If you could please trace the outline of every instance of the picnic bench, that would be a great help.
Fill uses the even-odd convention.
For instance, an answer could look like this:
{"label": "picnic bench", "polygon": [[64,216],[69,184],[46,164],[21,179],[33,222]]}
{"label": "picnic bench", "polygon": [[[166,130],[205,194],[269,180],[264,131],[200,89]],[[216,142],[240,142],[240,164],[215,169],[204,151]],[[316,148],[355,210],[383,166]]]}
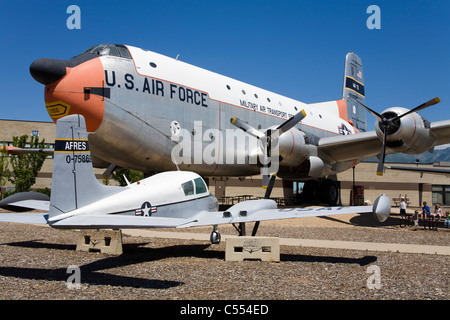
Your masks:
{"label": "picnic bench", "polygon": [[[434,217],[432,218],[428,218],[424,221],[422,217],[422,213],[420,211],[418,220],[419,222],[419,226],[421,225],[426,229],[427,225],[430,230],[434,228],[441,227],[440,225],[442,222],[442,227],[444,227],[444,222],[446,218],[445,217],[441,217],[438,219]],[[400,227],[411,226],[415,225],[413,220],[414,214],[412,213],[406,213],[406,219],[400,219]],[[401,225],[403,221],[404,225]]]}

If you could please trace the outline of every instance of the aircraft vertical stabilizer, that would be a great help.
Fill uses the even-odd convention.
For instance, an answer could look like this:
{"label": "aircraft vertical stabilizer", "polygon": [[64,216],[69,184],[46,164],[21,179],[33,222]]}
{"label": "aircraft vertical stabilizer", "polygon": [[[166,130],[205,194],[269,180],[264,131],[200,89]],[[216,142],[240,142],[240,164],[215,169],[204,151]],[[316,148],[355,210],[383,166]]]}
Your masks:
{"label": "aircraft vertical stabilizer", "polygon": [[94,174],[91,159],[85,121],[83,116],[79,115],[71,115],[57,120],[55,140],[55,147],[53,167],[52,190],[50,201],[50,209],[49,214],[50,218],[63,213],[66,213],[91,203],[100,197],[114,194],[120,191],[121,188],[101,185],[97,180]]}
{"label": "aircraft vertical stabilizer", "polygon": [[365,93],[363,69],[361,59],[353,52],[349,52],[346,56],[344,77],[343,94],[343,99],[346,100],[348,113],[348,119],[354,122],[356,128],[360,131],[367,131],[366,109],[360,104],[365,104]]}

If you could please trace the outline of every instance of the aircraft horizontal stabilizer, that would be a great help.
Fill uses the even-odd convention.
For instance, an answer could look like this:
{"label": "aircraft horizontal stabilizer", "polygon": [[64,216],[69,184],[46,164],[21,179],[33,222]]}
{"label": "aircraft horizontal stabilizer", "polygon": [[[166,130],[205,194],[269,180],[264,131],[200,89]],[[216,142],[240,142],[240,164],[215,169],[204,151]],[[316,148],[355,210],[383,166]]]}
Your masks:
{"label": "aircraft horizontal stabilizer", "polygon": [[0,213],[0,221],[3,222],[21,223],[30,224],[47,224],[47,221],[48,215],[43,213],[34,213],[26,212],[24,213]]}
{"label": "aircraft horizontal stabilizer", "polygon": [[0,208],[6,209],[12,211],[20,212],[32,210],[36,210],[49,211],[50,200],[48,196],[42,193],[32,191],[28,192],[21,192],[13,194],[0,201]]}
{"label": "aircraft horizontal stabilizer", "polygon": [[10,206],[14,206],[20,208],[32,210],[49,211],[50,201],[38,200],[25,200],[21,201],[15,202],[7,204]]}

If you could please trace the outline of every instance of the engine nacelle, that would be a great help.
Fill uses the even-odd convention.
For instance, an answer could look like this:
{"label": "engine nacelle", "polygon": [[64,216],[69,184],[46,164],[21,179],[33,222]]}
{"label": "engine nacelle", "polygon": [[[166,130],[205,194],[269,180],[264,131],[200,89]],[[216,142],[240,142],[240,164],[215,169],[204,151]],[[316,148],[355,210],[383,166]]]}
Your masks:
{"label": "engine nacelle", "polygon": [[305,146],[305,134],[297,129],[293,128],[288,131],[284,132],[278,139],[278,151],[284,165],[289,165],[293,166],[298,165],[304,161],[307,158],[308,154],[307,150]]}
{"label": "engine nacelle", "polygon": [[[392,122],[386,133],[386,147],[397,152],[416,154],[424,152],[428,150],[432,147],[435,140],[429,129],[429,122],[417,113],[412,113]],[[381,115],[385,118],[391,119],[409,111],[408,109],[398,107],[394,107],[384,110]],[[383,139],[383,134],[380,128],[380,123],[378,120],[375,124],[376,133],[382,142]]]}

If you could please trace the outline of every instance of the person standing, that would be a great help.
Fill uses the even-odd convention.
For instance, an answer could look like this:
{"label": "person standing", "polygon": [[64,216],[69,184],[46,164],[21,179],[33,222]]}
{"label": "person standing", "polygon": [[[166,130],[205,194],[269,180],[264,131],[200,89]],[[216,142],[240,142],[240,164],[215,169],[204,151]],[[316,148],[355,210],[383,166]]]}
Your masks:
{"label": "person standing", "polygon": [[412,218],[413,218],[414,228],[415,226],[414,230],[417,230],[417,228],[419,225],[419,210],[415,210],[415,211]]}
{"label": "person standing", "polygon": [[407,205],[406,201],[404,197],[401,197],[399,207],[400,205],[400,227],[402,227],[402,223],[405,227],[407,223],[407,218],[406,211]]}
{"label": "person standing", "polygon": [[430,219],[430,215],[431,215],[429,206],[428,206],[426,201],[424,201],[423,204],[422,213],[423,221],[424,231],[426,228],[426,221]]}
{"label": "person standing", "polygon": [[433,215],[431,218],[434,230],[437,231],[437,225],[439,221],[443,214],[439,204],[436,204],[435,207],[434,217]]}

